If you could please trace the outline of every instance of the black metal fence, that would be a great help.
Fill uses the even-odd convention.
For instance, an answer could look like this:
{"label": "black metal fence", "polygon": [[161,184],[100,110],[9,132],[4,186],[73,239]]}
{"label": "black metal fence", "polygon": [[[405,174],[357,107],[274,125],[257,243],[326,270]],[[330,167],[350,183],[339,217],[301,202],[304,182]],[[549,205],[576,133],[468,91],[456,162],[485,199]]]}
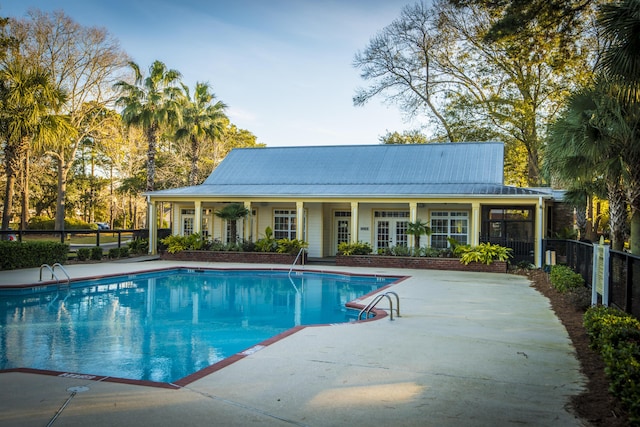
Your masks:
{"label": "black metal fence", "polygon": [[[611,250],[609,254],[609,271],[608,292],[610,304],[640,319],[640,256]],[[593,257],[593,244],[585,242],[568,240],[544,239],[543,244],[543,251],[556,251],[556,263],[567,265],[582,276],[588,286],[592,287]]]}
{"label": "black metal fence", "polygon": [[[70,243],[72,252],[82,246],[93,246],[120,247],[132,240],[149,237],[149,233],[148,229],[130,229],[128,230],[8,230],[10,231],[0,230],[0,240],[14,240],[18,241],[39,240],[57,240],[63,243]],[[170,235],[170,229],[158,229],[158,240]]]}

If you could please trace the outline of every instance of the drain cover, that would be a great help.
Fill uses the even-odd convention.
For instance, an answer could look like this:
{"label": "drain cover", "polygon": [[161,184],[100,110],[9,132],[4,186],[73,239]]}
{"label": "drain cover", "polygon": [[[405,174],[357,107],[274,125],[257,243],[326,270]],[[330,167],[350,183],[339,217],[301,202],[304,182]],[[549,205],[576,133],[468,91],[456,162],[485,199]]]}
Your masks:
{"label": "drain cover", "polygon": [[75,386],[67,389],[67,391],[72,392],[79,393],[84,392],[90,390],[90,388],[85,386]]}

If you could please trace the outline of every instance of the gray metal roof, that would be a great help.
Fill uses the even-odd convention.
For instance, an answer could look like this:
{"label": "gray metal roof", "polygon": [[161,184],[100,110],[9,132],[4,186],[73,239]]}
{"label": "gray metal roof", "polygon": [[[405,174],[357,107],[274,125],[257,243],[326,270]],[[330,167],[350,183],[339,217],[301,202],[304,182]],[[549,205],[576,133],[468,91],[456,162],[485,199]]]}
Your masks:
{"label": "gray metal roof", "polygon": [[232,151],[207,179],[204,184],[226,185],[231,184],[290,185],[312,184],[316,185],[381,184],[453,184],[486,183],[503,184],[503,143],[461,143],[452,144],[341,146],[286,147],[238,149]]}
{"label": "gray metal roof", "polygon": [[324,197],[357,196],[376,197],[432,195],[469,196],[492,195],[538,195],[536,191],[503,185],[503,143],[449,143],[445,144],[288,147],[233,149],[202,185],[152,192],[152,196],[229,196],[250,197],[291,196]]}

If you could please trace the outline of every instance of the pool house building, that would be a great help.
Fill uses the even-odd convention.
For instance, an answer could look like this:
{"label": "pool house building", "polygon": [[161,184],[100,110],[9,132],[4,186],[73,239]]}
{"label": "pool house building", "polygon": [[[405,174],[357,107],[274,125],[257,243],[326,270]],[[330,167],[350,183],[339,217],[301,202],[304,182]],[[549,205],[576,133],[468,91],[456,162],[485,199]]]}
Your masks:
{"label": "pool house building", "polygon": [[413,236],[407,234],[407,223],[420,220],[431,228],[431,235],[420,240],[425,247],[446,248],[449,237],[461,243],[475,245],[487,241],[514,248],[515,260],[527,260],[539,267],[542,263],[542,240],[553,227],[554,207],[559,202],[550,188],[522,188],[504,185],[504,147],[501,142],[396,145],[370,145],[246,148],[232,150],[201,185],[156,191],[147,193],[151,251],[156,249],[159,216],[169,223],[172,235],[198,233],[225,242],[234,240],[227,223],[213,213],[230,203],[242,203],[251,214],[238,222],[238,238],[254,241],[264,236],[265,229],[270,226],[276,238],[297,238],[308,242],[308,257],[322,258],[335,256],[341,242],[368,242],[375,251],[399,245],[413,246]]}

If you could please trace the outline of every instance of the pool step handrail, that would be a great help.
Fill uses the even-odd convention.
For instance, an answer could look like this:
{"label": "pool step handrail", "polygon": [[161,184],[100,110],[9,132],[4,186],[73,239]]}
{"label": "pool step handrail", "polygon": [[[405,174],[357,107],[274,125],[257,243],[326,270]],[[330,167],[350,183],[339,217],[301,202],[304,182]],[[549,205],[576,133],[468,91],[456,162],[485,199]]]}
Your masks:
{"label": "pool step handrail", "polygon": [[57,262],[53,264],[52,269],[54,272],[57,266],[58,267],[62,270],[65,275],[67,279],[67,286],[70,286],[70,277],[68,273],[64,267],[58,262]]}
{"label": "pool step handrail", "polygon": [[[359,312],[358,316],[358,320],[361,320],[363,314],[366,314],[365,319],[367,319],[370,313],[380,301],[386,297],[389,302],[389,308],[390,320],[394,320],[393,313],[394,310],[396,311],[397,317],[401,317],[400,312],[400,307],[399,297],[397,293],[392,291],[389,291],[382,294],[378,294],[372,301]],[[397,303],[395,309],[394,308],[393,301],[389,295],[394,295]]]}
{"label": "pool step handrail", "polygon": [[[292,271],[301,255],[305,249],[306,248],[300,248],[300,249],[294,260],[288,273],[289,277],[291,276]],[[304,257],[303,255],[301,262],[301,264],[303,267],[304,269]]]}
{"label": "pool step handrail", "polygon": [[56,266],[60,267],[66,276],[67,278],[67,286],[70,286],[70,277],[67,272],[64,268],[60,263],[55,263],[51,266],[45,263],[40,266],[39,275],[39,281],[42,281],[42,272],[45,267],[51,274],[51,279],[52,281],[55,277],[56,282],[59,286],[60,280],[58,276],[57,276],[55,272],[55,268]]}

